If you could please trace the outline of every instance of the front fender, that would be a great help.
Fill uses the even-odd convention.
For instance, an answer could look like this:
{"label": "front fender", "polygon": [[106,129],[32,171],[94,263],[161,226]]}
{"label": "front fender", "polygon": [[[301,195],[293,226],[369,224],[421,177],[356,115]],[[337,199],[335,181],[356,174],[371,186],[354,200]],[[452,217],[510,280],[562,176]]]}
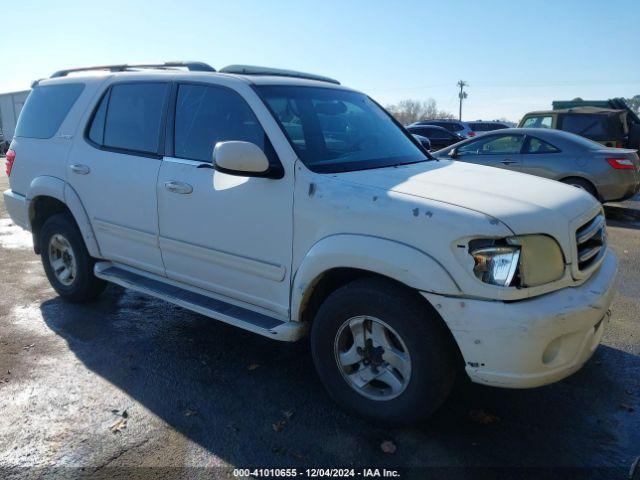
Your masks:
{"label": "front fender", "polygon": [[295,274],[293,282],[291,306],[292,320],[299,321],[302,306],[305,300],[305,295],[309,289],[323,273],[336,268],[353,268],[373,272],[393,279],[417,290],[448,295],[460,294],[460,289],[454,279],[440,263],[428,253],[410,245],[381,237],[358,234],[338,234],[326,237],[314,244],[302,260]]}
{"label": "front fender", "polygon": [[29,221],[31,222],[34,217],[34,204],[33,200],[43,196],[55,198],[67,206],[71,212],[85,242],[87,249],[92,257],[99,258],[102,256],[87,214],[81,201],[74,189],[62,179],[50,176],[39,176],[32,180],[27,192],[26,199],[29,206]]}

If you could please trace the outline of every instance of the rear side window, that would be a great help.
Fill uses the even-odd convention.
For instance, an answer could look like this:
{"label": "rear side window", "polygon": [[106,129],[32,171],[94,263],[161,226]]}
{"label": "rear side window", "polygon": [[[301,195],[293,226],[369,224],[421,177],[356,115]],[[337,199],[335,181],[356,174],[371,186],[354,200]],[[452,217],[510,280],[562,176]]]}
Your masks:
{"label": "rear side window", "polygon": [[461,131],[464,128],[458,124],[447,122],[434,122],[431,124],[442,127],[451,132]]}
{"label": "rear side window", "polygon": [[184,84],[179,86],[176,106],[174,148],[176,157],[208,162],[212,162],[212,152],[216,143],[222,141],[244,141],[253,143],[260,147],[268,157],[272,157],[272,149],[265,133],[251,109],[239,94],[225,88],[197,85]]}
{"label": "rear side window", "polygon": [[103,98],[94,115],[88,134],[90,140],[101,147],[133,152],[156,154],[159,146],[164,108],[168,91],[168,83],[133,83],[131,84],[114,84]]}
{"label": "rear side window", "polygon": [[20,114],[15,133],[15,137],[23,137],[43,139],[51,138],[57,131],[73,105],[80,95],[84,88],[84,84],[62,84],[60,85],[48,85],[35,87],[29,96]]}
{"label": "rear side window", "polygon": [[530,154],[556,153],[560,151],[559,149],[548,143],[535,137],[528,137],[527,142],[525,148],[525,153]]}
{"label": "rear side window", "polygon": [[583,136],[599,139],[605,139],[607,133],[606,130],[605,124],[607,120],[605,116],[601,115],[581,115],[563,115],[561,129],[573,133]]}

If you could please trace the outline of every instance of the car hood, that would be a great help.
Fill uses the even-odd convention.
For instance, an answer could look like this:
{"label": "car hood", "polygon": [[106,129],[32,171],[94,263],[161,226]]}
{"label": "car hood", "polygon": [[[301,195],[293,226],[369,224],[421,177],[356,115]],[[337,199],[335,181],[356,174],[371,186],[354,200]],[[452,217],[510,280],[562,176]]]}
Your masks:
{"label": "car hood", "polygon": [[394,167],[349,172],[337,174],[338,179],[391,191],[455,205],[483,213],[501,221],[517,234],[536,233],[547,233],[557,236],[567,237],[569,223],[580,217],[587,217],[600,208],[599,203],[589,194],[579,189],[554,181],[526,174],[463,162],[439,160]]}

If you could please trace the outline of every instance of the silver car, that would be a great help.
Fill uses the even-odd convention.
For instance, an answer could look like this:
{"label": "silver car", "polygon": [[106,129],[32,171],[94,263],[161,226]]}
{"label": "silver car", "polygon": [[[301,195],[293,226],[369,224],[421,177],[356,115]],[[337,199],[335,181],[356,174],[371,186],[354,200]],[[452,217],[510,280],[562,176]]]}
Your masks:
{"label": "silver car", "polygon": [[633,196],[640,190],[640,160],[635,150],[604,147],[600,144],[574,134],[557,130],[529,128],[509,128],[486,134],[479,137],[465,140],[433,153],[434,157],[451,159],[512,170],[560,181],[584,189],[603,202],[624,200]]}

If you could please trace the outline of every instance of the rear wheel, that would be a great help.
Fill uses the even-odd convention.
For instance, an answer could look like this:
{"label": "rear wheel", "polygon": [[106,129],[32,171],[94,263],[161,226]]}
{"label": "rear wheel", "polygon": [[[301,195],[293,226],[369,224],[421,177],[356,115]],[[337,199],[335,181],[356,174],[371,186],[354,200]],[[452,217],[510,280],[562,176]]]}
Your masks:
{"label": "rear wheel", "polygon": [[575,187],[586,191],[586,192],[590,194],[598,200],[598,195],[597,191],[595,187],[592,183],[587,180],[575,177],[565,179],[561,182]]}
{"label": "rear wheel", "polygon": [[455,356],[450,336],[433,310],[412,292],[386,280],[369,278],[354,281],[330,295],[321,306],[312,325],[311,338],[313,359],[320,378],[333,399],[346,410],[382,424],[393,425],[404,424],[426,418],[437,409],[451,391],[455,377]]}
{"label": "rear wheel", "polygon": [[65,299],[75,302],[85,302],[95,299],[105,288],[106,282],[96,277],[93,272],[95,261],[89,254],[79,230],[70,214],[66,213],[53,215],[46,220],[39,234],[41,258],[45,272],[52,286],[59,295]]}

